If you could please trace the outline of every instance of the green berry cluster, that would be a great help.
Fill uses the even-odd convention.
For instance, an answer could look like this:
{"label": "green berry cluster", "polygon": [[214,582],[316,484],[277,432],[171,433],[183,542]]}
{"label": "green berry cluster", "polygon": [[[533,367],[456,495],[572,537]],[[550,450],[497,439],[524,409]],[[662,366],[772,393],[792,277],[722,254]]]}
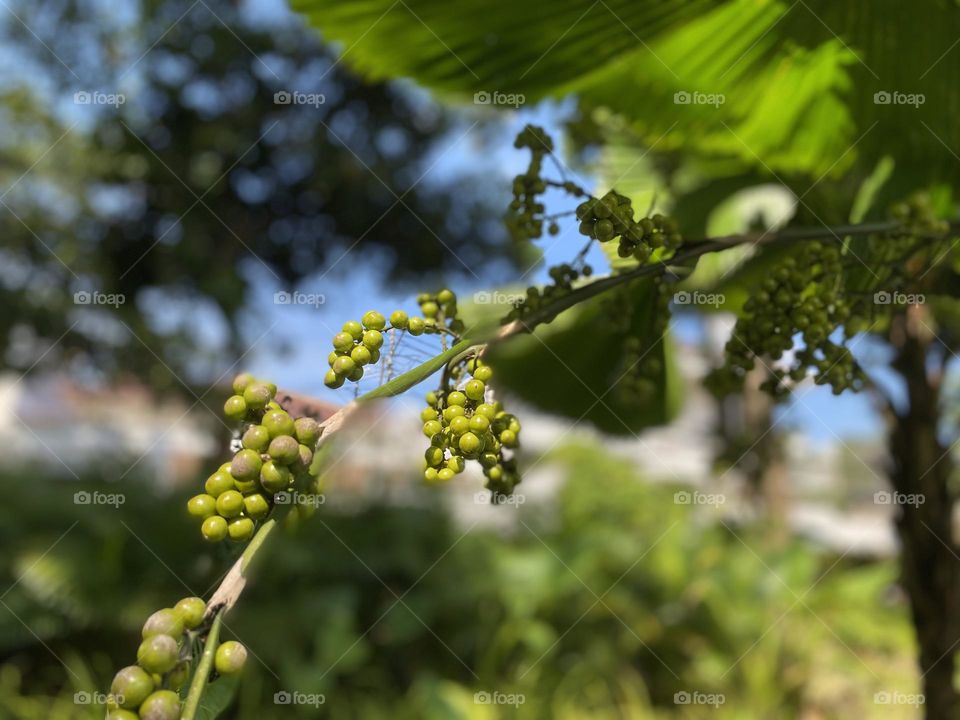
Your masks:
{"label": "green berry cluster", "polygon": [[206,608],[204,601],[196,596],[181,599],[174,607],[157,611],[148,618],[142,629],[142,641],[137,652],[137,664],[122,668],[114,677],[108,698],[108,720],[177,720],[180,716],[180,700],[179,691],[189,677],[194,631],[202,624]]}
{"label": "green berry cluster", "polygon": [[364,313],[360,321],[351,320],[344,323],[341,332],[335,335],[332,341],[334,350],[328,356],[329,369],[324,378],[325,385],[333,390],[339,388],[347,381],[358,382],[363,376],[365,366],[376,364],[381,359],[381,349],[384,343],[384,333],[394,331],[404,331],[413,336],[428,334],[448,333],[457,338],[464,330],[463,322],[457,316],[456,296],[450,289],[444,289],[435,294],[422,293],[417,298],[422,316],[409,317],[405,311],[397,310],[390,314],[389,320],[382,314],[374,310]]}
{"label": "green berry cluster", "polygon": [[475,460],[479,462],[487,479],[486,486],[496,495],[509,495],[520,480],[514,459],[505,456],[504,450],[518,448],[520,424],[515,416],[504,411],[500,402],[487,402],[487,384],[492,377],[492,369],[478,358],[474,358],[449,370],[448,387],[458,388],[427,393],[427,407],[422,411],[423,433],[432,441],[425,453],[424,477],[429,482],[447,482],[465,469],[467,460]]}
{"label": "green berry cluster", "polygon": [[813,241],[805,244],[796,256],[787,257],[761,284],[760,289],[745,303],[743,316],[738,319],[732,336],[727,344],[725,365],[708,377],[708,383],[715,392],[725,394],[739,390],[749,370],[753,368],[758,357],[766,357],[774,361],[781,359],[787,350],[794,348],[796,335],[801,335],[802,343],[794,354],[791,366],[785,370],[776,369],[762,387],[778,398],[787,394],[786,378],[795,383],[807,377],[808,369],[812,369],[816,384],[829,384],[836,395],[848,388],[861,389],[864,376],[848,349],[830,339],[836,329],[851,319],[851,309],[841,290],[842,263],[840,251],[836,245]]}
{"label": "green berry cluster", "polygon": [[673,251],[682,243],[682,237],[679,233],[675,221],[658,213],[635,221],[631,199],[612,190],[600,198],[591,198],[576,207],[576,216],[580,222],[579,233],[603,243],[619,238],[618,256],[622,258],[633,257],[642,263],[647,261],[658,249]]}
{"label": "green berry cluster", "polygon": [[633,403],[644,403],[652,401],[663,384],[663,353],[655,351],[663,341],[671,316],[670,302],[673,285],[662,279],[653,279],[652,299],[648,300],[652,308],[645,307],[639,324],[636,315],[637,304],[630,288],[625,287],[616,289],[606,294],[603,299],[604,317],[606,322],[611,323],[617,336],[622,339],[618,363],[610,382],[616,384],[618,393],[628,397]]}
{"label": "green berry cluster", "polygon": [[245,372],[233,380],[234,394],[225,401],[224,412],[228,418],[240,424],[240,448],[229,462],[224,463],[205,480],[204,492],[191,498],[187,505],[190,514],[202,520],[201,533],[209,542],[218,542],[228,537],[237,542],[247,541],[253,536],[257,523],[267,517],[273,508],[275,495],[296,485],[303,486],[316,482],[310,472],[314,452],[321,433],[320,425],[310,417],[293,418],[274,399],[277,390],[275,385],[259,381]]}
{"label": "green berry cluster", "polygon": [[935,211],[929,193],[919,192],[912,195],[905,201],[895,204],[891,209],[891,217],[901,225],[903,229],[893,234],[917,237],[939,236],[948,233],[950,228],[949,223],[936,217]]}
{"label": "green berry cluster", "polygon": [[534,286],[527,288],[525,297],[514,305],[510,312],[500,321],[503,324],[516,320],[522,320],[572,291],[575,282],[582,277],[590,277],[593,271],[590,265],[584,264],[579,269],[568,263],[553,266],[548,270],[552,283],[541,288]]}

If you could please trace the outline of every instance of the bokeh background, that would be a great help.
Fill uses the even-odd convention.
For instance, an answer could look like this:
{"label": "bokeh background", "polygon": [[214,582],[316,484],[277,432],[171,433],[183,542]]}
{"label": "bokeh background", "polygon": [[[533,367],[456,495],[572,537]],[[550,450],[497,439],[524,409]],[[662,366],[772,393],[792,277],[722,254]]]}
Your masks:
{"label": "bokeh background", "polygon": [[[450,286],[474,313],[509,309],[509,295],[547,280],[548,265],[572,259],[583,243],[573,222],[535,247],[514,243],[502,222],[512,178],[527,162],[512,140],[527,122],[547,127],[558,142],[556,174],[678,214],[692,238],[779,227],[789,222],[838,223],[914,188],[918,174],[956,174],[954,96],[936,98],[937,79],[954,71],[956,15],[899,18],[895,40],[882,33],[897,5],[846,14],[826,3],[494,3],[385,3],[183,0],[3,2],[0,11],[0,324],[3,402],[0,531],[0,718],[68,720],[103,716],[94,696],[133,655],[143,618],[187,594],[209,594],[237,552],[203,544],[183,505],[226,452],[231,434],[218,414],[233,374],[246,369],[336,408],[353,395],[323,387],[329,340],[342,322],[370,309],[416,311],[415,293]],[[735,403],[720,403],[701,386],[731,327],[728,290],[722,261],[698,278],[720,301],[676,305],[670,333],[669,423],[623,420],[582,384],[594,359],[619,352],[605,341],[588,342],[576,371],[529,343],[504,359],[507,399],[523,420],[522,483],[513,502],[491,507],[478,474],[437,489],[420,483],[419,390],[371,409],[340,445],[323,506],[313,519],[278,535],[227,626],[254,654],[225,718],[918,718],[919,675],[906,598],[899,587],[884,425],[868,396],[832,396],[812,384],[776,408],[753,388]],[[900,391],[885,344],[865,335],[855,351],[895,398]],[[394,373],[411,368],[439,349],[424,337],[406,339],[396,353]],[[931,39],[909,59],[884,48],[920,34]],[[875,92],[931,95],[890,109]],[[587,256],[599,274],[612,262],[596,247]],[[573,207],[556,194],[557,213]]]}

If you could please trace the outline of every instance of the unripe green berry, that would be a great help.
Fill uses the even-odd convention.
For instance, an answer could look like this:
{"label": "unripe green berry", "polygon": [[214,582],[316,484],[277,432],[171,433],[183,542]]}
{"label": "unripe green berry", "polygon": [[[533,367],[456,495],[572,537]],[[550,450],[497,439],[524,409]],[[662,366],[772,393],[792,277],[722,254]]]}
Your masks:
{"label": "unripe green berry", "polygon": [[347,379],[353,382],[357,382],[363,377],[364,373],[364,369],[358,366],[351,371],[346,375]]}
{"label": "unripe green berry", "polygon": [[517,438],[516,433],[508,429],[501,432],[499,436],[500,441],[505,447],[512,448],[517,446]]}
{"label": "unripe green berry", "polygon": [[498,464],[488,469],[486,473],[488,478],[493,481],[496,482],[500,481],[503,477],[503,470],[502,466]]}
{"label": "unripe green berry", "polygon": [[492,404],[484,403],[477,406],[475,410],[475,415],[481,415],[491,421],[495,419],[497,412],[496,408]]}
{"label": "unripe green berry", "polygon": [[343,385],[345,380],[344,377],[338,374],[332,369],[324,375],[324,383],[328,388],[337,389]]}
{"label": "unripe green berry", "polygon": [[382,346],[384,341],[382,333],[378,330],[367,330],[363,335],[362,341],[364,346],[365,346],[370,350],[379,350]]}
{"label": "unripe green berry", "polygon": [[450,421],[449,426],[452,432],[457,435],[461,435],[469,431],[470,427],[470,420],[463,415],[452,418]]}
{"label": "unripe green berry", "polygon": [[230,469],[230,473],[235,479],[243,481],[255,480],[259,475],[262,465],[262,461],[259,453],[249,449],[245,449],[236,453],[231,462]]}
{"label": "unripe green berry", "polygon": [[423,318],[414,316],[409,318],[407,330],[413,336],[419,336],[424,332],[425,326]]}
{"label": "unripe green berry", "polygon": [[469,429],[474,432],[480,434],[486,433],[490,426],[490,421],[484,416],[475,413],[469,420]]}
{"label": "unripe green berry", "polygon": [[205,540],[212,542],[218,542],[224,539],[227,534],[227,523],[226,519],[218,515],[206,518],[201,527],[201,532]]}
{"label": "unripe green berry", "polygon": [[459,391],[452,391],[447,396],[447,406],[462,406],[466,405],[467,397],[465,394]]}
{"label": "unripe green berry", "polygon": [[264,463],[260,476],[260,481],[263,488],[270,493],[275,493],[286,489],[292,481],[292,476],[288,468],[272,460]]}
{"label": "unripe green berry", "polygon": [[189,499],[187,505],[189,514],[200,519],[204,519],[213,515],[216,511],[215,503],[216,501],[215,497],[207,494],[199,494]]}
{"label": "unripe green berry", "polygon": [[239,421],[243,419],[247,412],[247,404],[243,397],[239,395],[232,395],[224,402],[224,413],[227,418],[232,420]]}
{"label": "unripe green berry", "polygon": [[201,624],[206,608],[206,604],[200,597],[187,597],[178,601],[174,607],[174,611],[178,613],[182,620],[185,628],[190,629],[195,629]]}
{"label": "unripe green berry", "polygon": [[363,326],[358,322],[354,320],[351,320],[344,323],[342,327],[342,331],[349,334],[354,340],[359,341],[363,332]]}
{"label": "unripe green berry", "polygon": [[439,307],[437,303],[432,301],[421,304],[420,309],[425,318],[432,319],[436,317],[439,312]]}
{"label": "unripe green berry", "polygon": [[376,311],[372,310],[365,313],[361,319],[363,326],[369,330],[383,330],[386,325],[386,320],[382,314]]}
{"label": "unripe green berry", "polygon": [[424,479],[428,482],[434,482],[438,480],[438,470],[433,467],[428,467],[424,472]]}
{"label": "unripe green berry", "polygon": [[489,381],[493,374],[492,369],[488,366],[477,367],[473,374],[474,378],[483,382]]}
{"label": "unripe green berry", "polygon": [[270,510],[270,504],[266,497],[260,493],[253,493],[244,497],[244,513],[249,517],[255,519],[260,519],[266,516]]}
{"label": "unripe green berry", "polygon": [[490,468],[494,466],[499,462],[499,458],[497,454],[490,452],[483,452],[478,459],[481,465],[485,468]]}
{"label": "unripe green berry", "polygon": [[252,480],[250,481],[237,481],[235,484],[235,489],[243,495],[254,492],[259,489],[258,480]]}
{"label": "unripe green berry", "polygon": [[267,384],[259,382],[254,382],[245,389],[243,394],[243,398],[248,409],[255,410],[263,409],[272,398],[273,394]]}
{"label": "unripe green berry", "polygon": [[178,648],[177,641],[169,635],[160,634],[148,637],[140,644],[137,654],[137,662],[146,672],[165,674],[174,667],[178,659]]}
{"label": "unripe green berry", "polygon": [[155,635],[168,635],[175,638],[179,638],[182,635],[184,628],[183,620],[175,610],[171,608],[166,608],[154,612],[147,620],[143,626],[142,631],[142,638],[145,639]]}
{"label": "unripe green berry", "polygon": [[444,482],[451,480],[455,475],[454,471],[448,468],[441,468],[437,473],[437,480]]}
{"label": "unripe green berry", "polygon": [[233,476],[228,470],[218,470],[209,477],[205,483],[205,489],[207,494],[215,498],[228,490],[234,489],[235,483]]}
{"label": "unripe green berry", "polygon": [[259,453],[265,452],[271,438],[269,430],[263,425],[251,425],[244,433],[241,440],[243,447]]}
{"label": "unripe green berry", "polygon": [[466,432],[459,438],[458,445],[461,451],[469,455],[479,452],[483,448],[483,443],[477,435],[471,432]]}
{"label": "unripe green berry", "polygon": [[442,449],[434,446],[427,447],[425,454],[425,459],[428,466],[433,467],[439,466],[444,461],[444,453]]}
{"label": "unripe green berry", "polygon": [[437,302],[443,305],[445,305],[456,302],[456,297],[454,293],[450,290],[445,288],[438,293],[436,297]]}
{"label": "unripe green berry", "polygon": [[443,428],[442,424],[436,420],[430,420],[423,425],[423,432],[425,436],[430,437],[442,432]]}
{"label": "unripe green berry", "polygon": [[421,412],[421,420],[425,422],[439,418],[439,414],[435,408],[431,407],[426,407]]}
{"label": "unripe green berry", "polygon": [[167,675],[167,684],[170,689],[178,692],[190,676],[190,664],[186,661],[180,661]]}
{"label": "unripe green berry", "polygon": [[472,379],[466,383],[464,390],[465,396],[471,400],[478,401],[483,399],[485,391],[485,383],[477,379]]}
{"label": "unripe green berry", "polygon": [[459,473],[463,472],[466,466],[466,461],[462,456],[454,455],[446,461],[446,467],[450,469],[455,473]]}
{"label": "unripe green berry", "polygon": [[136,712],[126,709],[113,708],[109,710],[106,716],[106,720],[140,720],[140,716]]}
{"label": "unripe green berry", "polygon": [[295,424],[293,419],[287,412],[274,410],[266,413],[263,418],[262,425],[267,428],[271,439],[281,436],[292,436],[295,432]]}
{"label": "unripe green berry", "polygon": [[141,720],[179,720],[181,707],[178,694],[170,690],[158,690],[151,694],[140,707],[139,714]]}
{"label": "unripe green berry", "polygon": [[252,374],[244,372],[237,375],[232,382],[232,388],[234,393],[238,395],[242,395],[244,391],[249,385],[255,381],[255,379]]}
{"label": "unripe green berry", "polygon": [[231,518],[239,516],[243,509],[243,497],[240,492],[233,490],[229,490],[218,497],[216,501],[217,510],[220,515],[226,518]]}
{"label": "unripe green berry", "polygon": [[350,355],[345,355],[337,358],[332,368],[334,372],[340,375],[348,376],[357,367],[357,364]]}
{"label": "unripe green berry", "polygon": [[246,649],[242,644],[235,641],[228,641],[221,644],[217,649],[215,654],[214,663],[216,671],[222,675],[232,675],[240,672],[246,663],[247,655]]}
{"label": "unripe green berry", "polygon": [[319,439],[321,432],[319,424],[313,418],[303,417],[295,420],[295,436],[300,443],[312,448],[314,447]]}
{"label": "unripe green berry", "polygon": [[231,539],[238,542],[247,541],[253,536],[255,527],[252,519],[245,517],[236,517],[228,523],[228,534]]}
{"label": "unripe green berry", "polygon": [[116,699],[121,708],[135,709],[153,692],[154,684],[150,674],[139,666],[133,665],[124,668],[117,672],[112,682],[110,692]]}
{"label": "unripe green berry", "polygon": [[350,354],[350,357],[357,366],[363,366],[368,364],[371,362],[372,356],[370,349],[364,345],[356,345]]}
{"label": "unripe green berry", "polygon": [[395,310],[390,316],[390,323],[392,327],[399,329],[406,329],[409,321],[408,315],[403,310]]}
{"label": "unripe green berry", "polygon": [[312,463],[314,452],[307,446],[299,443],[298,448],[298,456],[296,461],[290,467],[295,471],[308,471]]}
{"label": "unripe green berry", "polygon": [[276,461],[284,465],[290,465],[299,459],[299,444],[296,439],[288,435],[280,435],[271,440],[268,450],[268,454]]}
{"label": "unripe green berry", "polygon": [[340,352],[348,352],[354,347],[354,338],[350,333],[344,332],[334,335],[332,342],[335,349]]}
{"label": "unripe green berry", "polygon": [[454,418],[465,415],[465,407],[460,405],[451,405],[443,410],[442,415],[444,419],[448,422],[452,421]]}

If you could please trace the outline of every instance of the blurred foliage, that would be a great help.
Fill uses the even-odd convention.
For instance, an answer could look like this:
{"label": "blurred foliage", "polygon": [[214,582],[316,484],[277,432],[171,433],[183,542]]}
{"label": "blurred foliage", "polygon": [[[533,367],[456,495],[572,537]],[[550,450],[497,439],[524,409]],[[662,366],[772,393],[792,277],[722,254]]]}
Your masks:
{"label": "blurred foliage", "polygon": [[[874,705],[874,692],[916,692],[907,612],[890,591],[896,572],[891,562],[860,563],[797,543],[776,551],[765,549],[763,536],[748,527],[725,525],[698,506],[676,503],[673,488],[641,483],[627,464],[594,447],[571,445],[544,459],[566,477],[553,501],[496,507],[475,505],[458,525],[444,507],[445,493],[422,488],[407,506],[356,497],[340,506],[327,504],[310,522],[280,536],[260,560],[255,580],[227,622],[227,635],[239,637],[257,656],[249,665],[229,717],[246,719],[312,717],[355,718],[653,718],[670,717],[787,718],[910,717],[911,707]],[[22,720],[67,720],[98,717],[95,709],[73,703],[74,692],[103,690],[116,668],[129,663],[142,619],[157,605],[209,587],[230,560],[199,550],[182,512],[183,496],[158,497],[136,482],[99,489],[127,494],[120,509],[72,505],[76,483],[23,482],[21,474],[4,475],[1,521],[3,610],[0,614],[0,717]],[[722,693],[720,708],[674,704],[674,693]],[[475,692],[523,695],[519,707],[475,704]],[[278,691],[325,697],[320,707],[274,704]],[[474,524],[494,514],[506,528],[498,533]],[[330,497],[345,500],[345,488],[332,487]]]}
{"label": "blurred foliage", "polygon": [[[59,339],[44,363],[109,375],[118,369],[117,357],[158,386],[180,387],[170,372],[199,371],[207,352],[232,358],[241,355],[239,310],[305,283],[307,292],[327,293],[347,276],[357,256],[344,257],[349,248],[381,252],[385,280],[402,283],[427,272],[474,276],[490,263],[509,263],[497,211],[488,210],[489,197],[468,170],[438,178],[429,174],[443,154],[455,151],[469,126],[426,96],[395,84],[364,83],[347,71],[300,21],[280,7],[251,15],[226,0],[147,2],[113,14],[108,3],[60,0],[39,4],[14,2],[9,9],[37,35],[28,35],[11,14],[0,28],[9,65],[0,75],[0,159],[2,240],[0,244],[0,298],[9,309],[0,321],[7,365],[26,369]],[[116,309],[75,305],[77,290],[124,295],[126,301]],[[123,105],[74,104],[77,92],[124,93]],[[302,102],[274,103],[277,92],[298,93]]]}

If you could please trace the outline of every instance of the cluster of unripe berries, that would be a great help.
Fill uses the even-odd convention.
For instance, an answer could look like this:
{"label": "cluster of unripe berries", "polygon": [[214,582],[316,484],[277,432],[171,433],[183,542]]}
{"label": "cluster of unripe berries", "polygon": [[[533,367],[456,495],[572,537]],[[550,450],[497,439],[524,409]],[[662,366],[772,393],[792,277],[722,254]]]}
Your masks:
{"label": "cluster of unripe berries", "polygon": [[891,217],[902,225],[902,229],[898,234],[919,237],[939,236],[948,233],[950,227],[948,222],[937,218],[929,194],[922,192],[917,192],[905,201],[895,204],[891,209]]}
{"label": "cluster of unripe berries", "polygon": [[417,297],[422,316],[409,317],[405,311],[397,310],[390,314],[389,320],[382,314],[374,310],[367,311],[359,321],[351,320],[344,323],[340,332],[332,338],[333,350],[328,357],[329,370],[323,381],[328,388],[337,389],[347,381],[358,382],[363,376],[365,366],[376,364],[381,359],[381,349],[384,343],[384,333],[394,330],[407,332],[413,336],[449,332],[456,336],[463,331],[463,323],[457,316],[456,295],[447,288],[435,294],[423,293]]}
{"label": "cluster of unripe berries", "polygon": [[[422,411],[423,433],[432,441],[425,453],[424,477],[429,482],[446,482],[465,470],[467,460],[478,460],[487,479],[487,487],[499,494],[508,495],[520,480],[513,458],[504,457],[504,450],[518,448],[520,425],[515,416],[504,411],[500,402],[486,402],[487,382],[492,378],[492,370],[478,358],[472,358],[464,366],[451,371],[451,380],[461,379],[461,389],[428,393],[426,397],[427,407]],[[473,376],[466,380],[466,372]]]}
{"label": "cluster of unripe berries", "polygon": [[240,542],[248,540],[253,536],[257,523],[268,516],[274,504],[275,495],[293,487],[311,482],[310,468],[321,431],[319,424],[310,417],[293,418],[274,399],[277,390],[275,385],[259,381],[245,372],[233,380],[234,394],[225,401],[224,411],[227,418],[240,424],[240,448],[232,458],[206,479],[203,492],[188,500],[188,513],[202,520],[201,532],[206,541],[217,542],[227,538]]}
{"label": "cluster of unripe berries", "polygon": [[622,342],[618,364],[610,381],[616,384],[617,392],[628,397],[633,403],[649,402],[664,384],[663,349],[656,346],[662,345],[671,316],[670,302],[673,285],[660,277],[649,281],[652,285],[652,297],[644,301],[652,304],[653,308],[643,308],[641,315],[637,315],[636,298],[631,288],[626,287],[606,294],[603,301],[606,321],[612,323]]}
{"label": "cluster of unripe berries", "polygon": [[[527,288],[525,297],[518,301],[507,315],[500,321],[504,324],[516,320],[526,318],[567,294],[573,289],[573,284],[581,277],[590,277],[592,273],[592,266],[585,264],[579,269],[568,263],[553,266],[548,270],[552,283],[541,288],[534,286]],[[544,318],[548,322],[553,318]]]}
{"label": "cluster of unripe berries", "polygon": [[833,332],[851,319],[851,311],[837,281],[842,275],[841,255],[837,245],[813,241],[805,244],[796,255],[785,258],[761,284],[760,288],[746,303],[727,344],[725,365],[710,376],[709,385],[721,395],[740,390],[747,373],[754,367],[758,356],[777,361],[794,346],[796,334],[802,335],[802,347],[794,354],[789,369],[776,369],[762,387],[777,397],[787,394],[786,377],[795,383],[805,378],[812,368],[816,384],[829,384],[836,395],[848,388],[859,389],[863,381],[862,373],[848,349],[829,340]]}
{"label": "cluster of unripe berries", "polygon": [[631,199],[612,190],[600,198],[591,198],[576,207],[576,215],[580,223],[578,232],[604,244],[619,237],[618,256],[622,258],[634,257],[643,264],[659,249],[674,251],[682,242],[682,237],[679,233],[675,221],[660,214],[635,220]]}
{"label": "cluster of unripe berries", "polygon": [[[108,698],[107,720],[178,720],[181,712],[180,691],[190,676],[193,648],[206,612],[206,604],[198,596],[181,599],[173,608],[165,608],[152,614],[142,627],[142,641],[137,652],[137,664],[123,668],[114,677]],[[245,664],[247,652],[243,645],[234,641],[228,641],[219,645],[215,651],[214,666],[217,673],[227,675],[239,673]]]}

